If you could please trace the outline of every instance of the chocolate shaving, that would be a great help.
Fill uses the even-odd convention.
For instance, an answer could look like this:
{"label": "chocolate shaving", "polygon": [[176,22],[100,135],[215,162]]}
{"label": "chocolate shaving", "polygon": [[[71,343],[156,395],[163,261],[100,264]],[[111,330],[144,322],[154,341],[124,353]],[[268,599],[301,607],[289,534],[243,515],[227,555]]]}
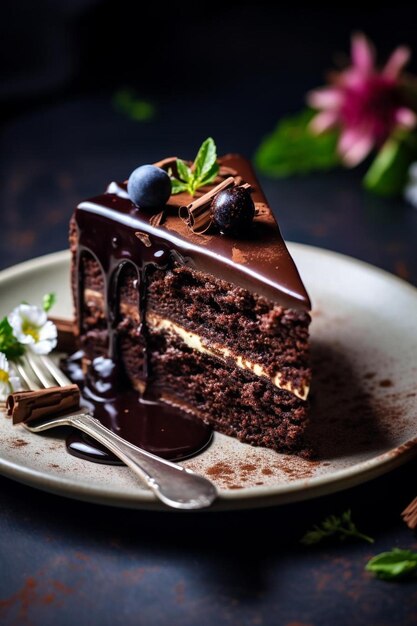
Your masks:
{"label": "chocolate shaving", "polygon": [[412,530],[415,530],[417,527],[417,496],[404,510],[401,514],[402,517],[407,526]]}
{"label": "chocolate shaving", "polygon": [[[211,202],[214,196],[226,189],[237,185],[234,176],[230,176],[203,195],[192,202],[187,206],[183,206],[179,207],[179,216],[189,227],[193,233],[201,235],[208,232],[211,227],[213,222],[211,214]],[[244,183],[242,187],[246,189],[250,189],[250,184]]]}
{"label": "chocolate shaving", "polygon": [[140,231],[136,231],[135,234],[135,235],[145,246],[146,247],[151,247],[152,243],[151,244],[150,238],[148,234]]}
{"label": "chocolate shaving", "polygon": [[79,409],[80,403],[80,392],[78,386],[73,384],[62,387],[53,387],[45,389],[16,392],[8,396],[6,405],[8,415],[12,417],[14,425],[23,422],[28,423],[37,419],[44,418],[50,416],[58,416]]}
{"label": "chocolate shaving", "polygon": [[165,220],[166,219],[166,215],[165,211],[162,211],[150,217],[149,223],[154,227],[157,227],[161,225]]}
{"label": "chocolate shaving", "polygon": [[227,177],[232,176],[236,178],[237,176],[238,178],[238,171],[233,168],[227,166],[221,165],[220,164],[219,171],[219,176],[226,178]]}

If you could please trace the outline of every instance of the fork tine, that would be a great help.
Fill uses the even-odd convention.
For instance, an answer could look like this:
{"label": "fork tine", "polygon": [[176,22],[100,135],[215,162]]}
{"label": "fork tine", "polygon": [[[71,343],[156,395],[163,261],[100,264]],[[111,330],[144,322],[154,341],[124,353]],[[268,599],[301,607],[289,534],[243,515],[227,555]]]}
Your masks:
{"label": "fork tine", "polygon": [[41,362],[58,384],[60,386],[66,386],[71,384],[71,381],[69,379],[61,370],[48,356],[42,355],[40,358]]}
{"label": "fork tine", "polygon": [[24,363],[27,364],[28,368],[31,368],[43,387],[48,388],[54,386],[55,384],[51,377],[43,370],[37,358],[27,353],[23,358]]}
{"label": "fork tine", "polygon": [[42,388],[38,383],[34,377],[30,375],[30,369],[29,373],[22,363],[22,361],[16,361],[15,366],[21,378],[27,386],[29,390],[38,390]]}

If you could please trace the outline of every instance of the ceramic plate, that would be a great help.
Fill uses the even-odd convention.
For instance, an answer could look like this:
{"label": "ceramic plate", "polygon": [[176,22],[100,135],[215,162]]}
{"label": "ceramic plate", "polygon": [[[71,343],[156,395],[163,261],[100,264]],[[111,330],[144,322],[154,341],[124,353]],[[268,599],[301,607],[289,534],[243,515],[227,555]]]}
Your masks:
{"label": "ceramic plate", "polygon": [[[296,501],[330,493],[364,482],[403,463],[417,453],[417,289],[384,271],[337,253],[298,244],[289,244],[290,248],[312,298],[314,309],[311,331],[314,380],[312,391],[312,423],[310,439],[318,454],[316,460],[309,461],[250,446],[216,433],[212,446],[198,456],[185,461],[184,465],[211,478],[219,488],[220,497],[214,508],[223,509],[255,507]],[[127,468],[101,465],[73,457],[66,452],[64,440],[52,432],[42,436],[29,433],[21,427],[12,427],[10,419],[0,415],[0,471],[3,475],[41,489],[65,496],[105,504],[135,508],[163,508]],[[38,304],[44,292],[55,291],[58,299],[53,315],[71,318],[72,308],[69,286],[69,252],[63,251],[21,264],[0,273],[0,314],[4,315],[23,299]]]}

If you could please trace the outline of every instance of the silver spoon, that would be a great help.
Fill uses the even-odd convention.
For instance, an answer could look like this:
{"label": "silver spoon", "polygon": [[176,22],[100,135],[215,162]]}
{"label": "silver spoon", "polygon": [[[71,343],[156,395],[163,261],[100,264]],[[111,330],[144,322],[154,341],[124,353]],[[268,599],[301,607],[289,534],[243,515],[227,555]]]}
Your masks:
{"label": "silver spoon", "polygon": [[157,497],[168,506],[178,509],[198,509],[210,506],[217,496],[217,491],[213,483],[207,479],[177,464],[161,458],[135,446],[122,438],[104,426],[97,419],[86,413],[80,412],[65,416],[52,418],[45,418],[29,424],[23,423],[24,427],[31,432],[38,433],[60,426],[69,426],[79,429],[103,445],[141,477]]}

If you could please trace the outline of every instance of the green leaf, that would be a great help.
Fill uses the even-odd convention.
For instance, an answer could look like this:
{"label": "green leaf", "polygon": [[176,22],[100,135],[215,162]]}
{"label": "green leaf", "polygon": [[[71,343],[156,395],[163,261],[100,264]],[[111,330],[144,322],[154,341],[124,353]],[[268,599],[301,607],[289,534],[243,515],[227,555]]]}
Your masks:
{"label": "green leaf", "polygon": [[56,301],[56,294],[52,292],[44,295],[42,305],[43,309],[45,312],[49,312],[54,305]]}
{"label": "green leaf", "polygon": [[301,538],[300,542],[305,545],[312,545],[318,543],[324,539],[335,537],[342,541],[348,538],[355,538],[363,540],[373,544],[374,539],[360,532],[352,520],[351,515],[351,511],[347,510],[339,517],[331,515],[326,518],[318,525],[316,525]]}
{"label": "green leaf", "polygon": [[274,177],[285,177],[295,174],[302,174],[319,170],[326,170],[336,166],[340,163],[337,151],[338,132],[334,131],[328,131],[319,135],[314,134],[310,128],[310,123],[315,114],[312,110],[306,109],[300,113],[281,119],[274,131],[262,141],[255,154],[255,164],[262,173]]}
{"label": "green leaf", "polygon": [[24,353],[24,347],[17,340],[14,336],[12,328],[6,316],[0,322],[0,352],[4,353],[8,359],[12,360],[17,358]]}
{"label": "green leaf", "polygon": [[181,159],[177,159],[178,180],[172,175],[172,171],[168,171],[172,182],[172,193],[175,194],[186,191],[193,196],[196,190],[201,187],[209,184],[213,182],[218,174],[219,168],[216,158],[216,146],[212,138],[209,138],[204,141],[199,150],[192,168],[189,168]]}
{"label": "green leaf", "polygon": [[112,101],[115,108],[121,113],[133,120],[142,122],[151,120],[155,115],[155,108],[153,104],[138,97],[132,89],[121,89],[114,94]]}
{"label": "green leaf", "polygon": [[209,136],[202,144],[198,152],[194,162],[194,167],[193,171],[195,179],[199,181],[203,180],[212,167],[216,162],[217,156],[216,145],[213,139]]}
{"label": "green leaf", "polygon": [[188,186],[187,184],[182,182],[175,178],[171,177],[171,190],[173,195],[186,191],[188,191]]}
{"label": "green leaf", "polygon": [[394,548],[392,551],[380,553],[369,560],[365,567],[366,571],[372,572],[379,578],[387,580],[391,580],[400,579],[417,575],[417,553],[409,550],[405,550]]}
{"label": "green leaf", "polygon": [[213,182],[217,176],[219,171],[219,166],[217,162],[214,162],[211,168],[210,169],[201,180],[199,186],[204,186],[209,184]]}
{"label": "green leaf", "polygon": [[179,178],[183,181],[187,183],[191,183],[193,179],[193,174],[191,170],[182,159],[177,159],[176,162],[177,169]]}
{"label": "green leaf", "polygon": [[363,183],[366,188],[382,196],[393,196],[401,194],[407,182],[409,165],[417,158],[417,137],[416,133],[404,131],[397,131],[386,141],[376,156],[364,178]]}

